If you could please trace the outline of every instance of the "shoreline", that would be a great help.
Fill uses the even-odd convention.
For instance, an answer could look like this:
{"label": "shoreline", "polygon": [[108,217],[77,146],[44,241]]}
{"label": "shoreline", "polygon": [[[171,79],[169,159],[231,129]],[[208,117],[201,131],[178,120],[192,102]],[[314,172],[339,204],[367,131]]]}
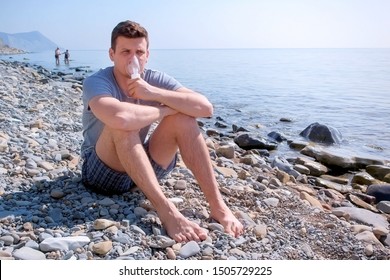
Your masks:
{"label": "shoreline", "polygon": [[[390,188],[390,163],[372,158],[343,156],[333,150],[301,142],[289,143],[306,154],[288,161],[280,157],[270,158],[267,148],[243,149],[235,140],[246,132],[239,129],[231,134],[222,134],[213,128],[201,127],[207,142],[224,199],[247,228],[245,234],[237,239],[227,236],[219,224],[209,218],[207,206],[191,173],[180,160],[171,175],[162,182],[163,190],[185,215],[210,231],[207,241],[177,244],[167,236],[148,200],[138,191],[120,196],[108,197],[92,193],[81,184],[80,164],[82,89],[81,82],[69,77],[61,77],[39,68],[0,60],[0,73],[3,79],[0,83],[1,98],[0,127],[0,172],[3,176],[0,180],[0,259],[203,259],[207,260],[230,259],[326,259],[390,259],[389,204],[366,192],[372,184]],[[336,169],[344,171],[339,177],[330,172]]]}
{"label": "shoreline", "polygon": [[23,54],[27,53],[26,51],[10,47],[6,46],[2,45],[4,46],[0,46],[0,55],[10,55],[19,54]]}
{"label": "shoreline", "polygon": [[[340,102],[334,105],[330,94],[329,102],[325,102],[330,109],[321,109],[314,111],[310,108],[321,107],[320,96],[321,88],[309,92],[307,98],[307,110],[300,110],[295,94],[289,94],[285,90],[272,97],[272,93],[262,92],[261,83],[248,81],[253,88],[253,94],[250,100],[242,100],[241,96],[245,98],[245,94],[252,94],[248,89],[244,89],[238,93],[226,99],[223,98],[223,92],[234,88],[230,84],[224,85],[223,79],[218,79],[215,86],[209,86],[207,80],[195,75],[184,74],[180,79],[189,85],[194,84],[195,80],[199,80],[196,86],[197,90],[205,93],[215,105],[215,117],[205,121],[206,126],[218,129],[220,133],[229,134],[233,124],[240,124],[252,132],[268,138],[267,133],[275,131],[284,134],[288,141],[300,139],[299,133],[313,121],[324,122],[340,130],[343,135],[343,142],[339,145],[351,154],[364,152],[374,157],[380,157],[390,159],[390,147],[387,139],[390,135],[385,122],[382,127],[383,117],[386,111],[385,98],[381,93],[386,87],[386,83],[378,73],[378,87],[384,89],[376,91],[373,87],[373,96],[368,98],[368,89],[364,87],[365,83],[353,85],[344,80],[339,87],[346,87],[345,97],[340,97]],[[44,67],[53,73],[58,73],[72,78],[72,74],[80,80],[110,63],[104,63],[97,58],[105,57],[107,54],[97,53],[87,56],[75,53],[70,65],[55,66],[51,50],[37,54],[33,54],[4,57],[5,60],[15,60],[28,63],[32,65],[36,64]],[[295,156],[293,150],[288,148],[288,143],[285,141],[278,144],[277,150],[283,155],[290,153]],[[348,101],[348,97],[354,90],[358,90],[361,86],[363,93],[353,102]],[[251,104],[262,104],[261,97],[264,93],[270,108],[255,107]],[[216,127],[217,117],[222,117],[227,128]],[[292,84],[291,91],[309,90],[303,84],[300,88]],[[337,77],[332,76],[336,84],[329,92],[338,92]],[[168,63],[168,69],[174,74],[177,69]],[[289,118],[291,122],[281,122],[282,117]],[[168,53],[163,53],[157,55],[167,58]],[[380,54],[372,54],[373,60]],[[268,72],[266,70],[262,75],[266,77]],[[291,102],[291,110],[286,106]],[[258,53],[257,55],[267,55],[267,53]],[[323,53],[324,59],[329,54]],[[100,63],[94,63],[92,58]],[[361,107],[362,112],[356,112]],[[337,110],[337,113],[332,113],[332,110]],[[284,100],[277,103],[277,99]],[[351,109],[345,110],[349,105]],[[366,81],[369,86],[371,81]],[[365,105],[370,109],[364,109]],[[367,119],[363,115],[367,113]],[[286,84],[282,87],[286,89]],[[376,71],[373,67],[372,71]]]}

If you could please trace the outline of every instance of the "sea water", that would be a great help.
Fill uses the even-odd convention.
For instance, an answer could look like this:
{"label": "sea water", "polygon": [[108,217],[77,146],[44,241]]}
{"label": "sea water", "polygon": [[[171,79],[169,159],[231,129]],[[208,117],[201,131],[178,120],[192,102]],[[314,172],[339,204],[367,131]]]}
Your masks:
{"label": "sea water", "polygon": [[[214,105],[215,116],[221,117],[229,126],[233,124],[244,127],[261,136],[265,136],[272,131],[281,132],[290,139],[299,139],[299,133],[312,123],[317,122],[337,128],[343,136],[342,146],[352,150],[390,159],[390,49],[245,49],[157,50],[151,49],[148,67],[166,72],[177,79],[185,86],[206,95]],[[85,67],[91,73],[113,64],[108,57],[108,50],[70,50],[71,60],[69,65],[62,64],[55,66],[54,52],[4,56],[0,56],[0,59],[23,61],[41,65],[50,70],[70,71],[76,67]],[[281,118],[289,118],[292,122],[280,122]],[[279,148],[287,153],[287,149]]]}

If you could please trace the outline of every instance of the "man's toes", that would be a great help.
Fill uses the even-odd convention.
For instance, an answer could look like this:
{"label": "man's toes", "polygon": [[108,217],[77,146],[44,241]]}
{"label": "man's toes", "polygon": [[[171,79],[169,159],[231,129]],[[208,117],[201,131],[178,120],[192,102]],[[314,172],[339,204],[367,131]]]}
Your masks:
{"label": "man's toes", "polygon": [[200,228],[198,229],[197,229],[196,233],[200,240],[205,240],[207,237],[207,233],[205,229],[201,228]]}
{"label": "man's toes", "polygon": [[173,239],[178,243],[185,242],[187,239],[185,235],[180,233],[175,235],[174,234]]}

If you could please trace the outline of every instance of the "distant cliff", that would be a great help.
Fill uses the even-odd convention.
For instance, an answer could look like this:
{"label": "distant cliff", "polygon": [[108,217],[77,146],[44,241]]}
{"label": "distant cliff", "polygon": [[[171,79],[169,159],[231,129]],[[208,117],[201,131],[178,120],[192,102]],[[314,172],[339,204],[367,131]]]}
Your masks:
{"label": "distant cliff", "polygon": [[37,30],[32,32],[19,33],[11,34],[0,32],[0,44],[9,46],[10,47],[22,50],[29,52],[38,52],[56,49],[57,45],[39,32]]}

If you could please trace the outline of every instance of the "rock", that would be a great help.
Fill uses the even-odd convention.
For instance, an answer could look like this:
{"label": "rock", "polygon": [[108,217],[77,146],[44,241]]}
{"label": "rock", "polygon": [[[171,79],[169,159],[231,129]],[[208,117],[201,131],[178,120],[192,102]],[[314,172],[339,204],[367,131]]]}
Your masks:
{"label": "rock", "polygon": [[323,209],[322,205],[318,200],[307,193],[305,192],[301,192],[300,195],[301,199],[303,199],[307,201],[314,207],[316,207],[320,209]]}
{"label": "rock", "polygon": [[16,258],[14,259],[27,260],[46,260],[45,254],[38,250],[33,249],[28,247],[23,247],[14,251],[13,256]]}
{"label": "rock", "polygon": [[389,227],[389,223],[386,218],[380,214],[377,214],[365,209],[358,208],[352,207],[338,207],[334,209],[342,212],[345,214],[348,214],[351,219],[370,225],[377,227],[382,227],[387,229]]}
{"label": "rock", "polygon": [[176,255],[173,249],[168,247],[166,250],[168,259],[172,260],[176,260]]}
{"label": "rock", "polygon": [[308,146],[301,150],[301,153],[308,156],[313,157],[319,162],[329,167],[334,168],[346,169],[351,170],[355,170],[362,169],[369,165],[377,164],[382,165],[386,162],[386,160],[373,156],[369,155],[365,155],[361,153],[352,152],[346,149],[338,148],[334,147],[330,148]]}
{"label": "rock", "polygon": [[356,238],[365,242],[366,243],[373,244],[377,245],[381,247],[383,246],[381,242],[377,239],[373,233],[369,231],[364,231],[356,235]]}
{"label": "rock", "polygon": [[373,206],[365,202],[358,197],[352,194],[348,194],[347,197],[351,202],[358,206],[362,208],[364,208],[373,212],[379,212],[376,207]]}
{"label": "rock", "polygon": [[111,206],[115,204],[115,202],[110,198],[107,197],[103,199],[98,202],[100,204],[98,205],[107,206]]}
{"label": "rock", "polygon": [[126,256],[134,254],[141,249],[139,246],[134,246],[130,248],[127,251],[120,255],[122,256]]}
{"label": "rock", "polygon": [[277,148],[277,144],[266,140],[260,137],[254,137],[247,133],[244,133],[239,135],[234,138],[234,142],[241,148],[246,150],[255,149],[259,149],[274,150]]}
{"label": "rock", "polygon": [[316,176],[320,176],[325,174],[329,172],[328,168],[320,163],[314,161],[307,158],[299,157],[295,160],[295,163],[300,164],[301,164],[304,166],[309,169],[311,175]]}
{"label": "rock", "polygon": [[184,258],[188,258],[197,254],[201,251],[201,250],[198,244],[194,241],[191,241],[187,243],[181,248],[179,253],[180,257]]}
{"label": "rock", "polygon": [[4,245],[9,246],[13,244],[14,243],[14,239],[11,235],[7,235],[5,236],[1,236],[0,239],[1,242],[4,242]]}
{"label": "rock", "polygon": [[160,235],[159,235],[152,238],[149,243],[149,246],[152,248],[162,249],[173,246],[176,242],[172,239],[166,236]]}
{"label": "rock", "polygon": [[224,232],[224,228],[221,224],[217,223],[210,223],[209,225],[208,223],[208,228],[212,231],[218,230],[216,231]]}
{"label": "rock", "polygon": [[309,145],[309,143],[304,141],[296,140],[289,142],[289,146],[291,149],[300,150],[304,149],[305,147]]}
{"label": "rock", "polygon": [[174,186],[175,189],[178,190],[185,190],[187,188],[187,184],[186,180],[177,180]]}
{"label": "rock", "polygon": [[316,185],[321,187],[328,188],[335,190],[341,193],[345,194],[352,191],[352,187],[347,185],[343,185],[336,183],[320,178],[316,178],[315,181]]}
{"label": "rock", "polygon": [[383,213],[390,214],[390,201],[380,201],[377,205],[376,209],[377,209],[383,212]]}
{"label": "rock", "polygon": [[268,134],[267,136],[271,138],[273,140],[278,142],[282,142],[287,140],[287,138],[282,134],[278,132],[273,131],[269,133]]}
{"label": "rock", "polygon": [[300,175],[286,159],[280,156],[275,156],[271,164],[271,166],[275,168],[275,167],[295,177],[295,178],[299,176]]}
{"label": "rock", "polygon": [[255,235],[261,239],[265,238],[267,234],[267,226],[263,224],[261,225],[257,225],[254,227],[254,231]]}
{"label": "rock", "polygon": [[66,195],[65,194],[61,189],[53,189],[50,194],[51,196],[52,197],[58,199],[62,198]]}
{"label": "rock", "polygon": [[314,142],[319,143],[330,145],[333,144],[340,144],[342,140],[342,136],[339,130],[333,127],[327,125],[321,124],[320,124],[316,122],[311,124],[304,130],[300,133],[300,135]]}
{"label": "rock", "polygon": [[113,247],[112,241],[108,240],[109,241],[105,241],[93,244],[92,249],[92,250],[95,254],[102,255],[106,255]]}
{"label": "rock", "polygon": [[390,184],[374,184],[369,186],[368,187],[366,193],[369,195],[373,196],[377,199],[376,200],[377,203],[381,201],[390,201]]}
{"label": "rock", "polygon": [[90,239],[86,236],[73,236],[71,237],[61,237],[55,238],[53,237],[44,239],[40,244],[39,246],[41,251],[45,252],[54,251],[58,250],[63,251],[73,250],[84,246],[90,242]]}
{"label": "rock", "polygon": [[235,154],[235,150],[233,145],[225,145],[218,147],[217,150],[216,149],[217,155],[222,156],[229,159],[233,159]]}
{"label": "rock", "polygon": [[380,182],[374,178],[369,174],[366,172],[360,172],[356,174],[355,174],[352,179],[351,182],[352,184],[369,185],[376,184]]}
{"label": "rock", "polygon": [[229,178],[237,178],[238,176],[237,172],[233,169],[226,167],[224,167],[216,166],[215,169],[218,173],[222,174],[224,177]]}
{"label": "rock", "polygon": [[366,172],[370,174],[372,176],[379,180],[384,181],[384,179],[386,176],[386,175],[390,174],[390,166],[380,165],[368,165],[366,168]]}

